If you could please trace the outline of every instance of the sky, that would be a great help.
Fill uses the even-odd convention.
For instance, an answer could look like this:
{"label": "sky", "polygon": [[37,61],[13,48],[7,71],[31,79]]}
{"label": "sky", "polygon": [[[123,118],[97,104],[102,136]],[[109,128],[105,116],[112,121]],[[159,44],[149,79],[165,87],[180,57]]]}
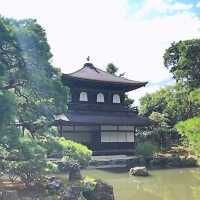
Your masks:
{"label": "sky", "polygon": [[134,91],[130,92],[130,96],[135,99],[137,105],[138,99],[147,92],[152,92],[160,88],[173,83],[171,75],[163,65],[163,56],[165,49],[169,47],[172,42],[182,40],[199,38],[200,34],[200,0],[102,0],[20,0],[16,1],[12,0],[0,0],[0,14],[6,17],[18,19],[31,18],[37,19],[38,23],[46,30],[47,38],[54,56],[52,61],[55,66],[61,68],[62,73],[70,73],[82,67],[86,61],[86,57],[90,56],[92,63],[99,68],[104,69],[108,63],[112,63],[119,68],[120,73],[125,72],[125,77],[130,79],[149,82],[147,86]]}

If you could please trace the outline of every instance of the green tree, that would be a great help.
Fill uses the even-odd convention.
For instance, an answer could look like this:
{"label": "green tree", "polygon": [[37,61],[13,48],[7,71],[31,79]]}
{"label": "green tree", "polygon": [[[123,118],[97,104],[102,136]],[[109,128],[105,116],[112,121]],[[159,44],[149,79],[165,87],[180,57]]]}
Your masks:
{"label": "green tree", "polygon": [[173,75],[177,82],[181,82],[188,86],[192,89],[193,88],[199,88],[200,86],[200,39],[195,39],[191,40],[187,40],[185,41],[173,42],[171,45],[168,49],[166,49],[164,56],[164,63],[165,67],[167,67]]}
{"label": "green tree", "polygon": [[15,89],[24,84],[20,71],[23,71],[24,67],[25,67],[23,59],[21,55],[21,50],[17,42],[15,32],[12,28],[8,21],[1,17],[0,18],[0,114],[0,144],[8,148],[13,145],[17,143],[18,140],[19,130],[11,124],[15,123],[17,110],[16,100]]}
{"label": "green tree", "polygon": [[19,85],[15,90],[17,110],[17,118],[20,124],[25,128],[33,135],[37,132],[42,132],[54,121],[53,115],[57,113],[64,112],[66,109],[66,105],[68,92],[66,88],[62,85],[60,77],[62,76],[60,70],[52,66],[51,62],[52,56],[47,40],[45,30],[34,20],[30,19],[28,20],[22,20],[18,21],[14,20],[9,20],[10,26],[15,30],[16,40],[21,51],[21,55],[23,59],[24,64],[24,68],[20,70],[20,74],[23,80],[23,85]]}
{"label": "green tree", "polygon": [[109,63],[106,68],[106,71],[111,74],[116,75],[116,73],[117,73],[119,69],[112,63]]}
{"label": "green tree", "polygon": [[189,146],[196,154],[196,155],[200,156],[200,117],[196,117],[189,119],[185,121],[180,121],[182,122],[177,123],[176,128],[180,134],[188,139]]}
{"label": "green tree", "polygon": [[11,89],[23,84],[24,83],[20,80],[21,76],[21,71],[23,71],[25,67],[25,64],[21,54],[22,52],[19,45],[17,41],[15,32],[12,28],[8,21],[0,17],[0,90],[3,91]]}
{"label": "green tree", "polygon": [[157,112],[164,115],[168,120],[167,121],[168,125],[173,126],[179,121],[188,119],[192,117],[196,116],[199,107],[197,103],[189,97],[189,93],[188,89],[180,84],[174,84],[176,85],[166,87],[159,90],[153,93],[149,94],[147,94],[140,99],[140,114],[147,116],[150,116],[153,112]]}
{"label": "green tree", "polygon": [[168,119],[164,116],[165,115],[158,112],[152,112],[150,116],[149,117],[150,119],[157,123],[159,127],[167,127],[167,123]]}

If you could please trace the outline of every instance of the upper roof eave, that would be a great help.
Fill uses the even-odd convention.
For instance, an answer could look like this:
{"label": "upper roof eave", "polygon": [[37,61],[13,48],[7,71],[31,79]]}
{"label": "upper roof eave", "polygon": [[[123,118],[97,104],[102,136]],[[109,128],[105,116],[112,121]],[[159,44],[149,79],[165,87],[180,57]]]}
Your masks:
{"label": "upper roof eave", "polygon": [[97,83],[102,83],[116,85],[122,85],[131,87],[134,89],[136,89],[140,87],[144,86],[149,82],[143,82],[131,80],[126,78],[114,75],[95,67],[94,67],[92,63],[86,63],[82,68],[72,73],[66,74],[63,73],[62,78],[65,81],[70,80],[91,81]]}
{"label": "upper roof eave", "polygon": [[62,76],[63,80],[67,80],[65,79],[72,80],[88,81],[89,81],[97,83],[103,83],[107,84],[118,85],[130,86],[137,87],[135,88],[146,86],[147,83],[148,85],[148,81],[144,82],[138,82],[140,81],[131,83],[122,82],[118,82],[99,80],[84,78],[76,77],[72,76],[69,74],[64,74],[63,72]]}

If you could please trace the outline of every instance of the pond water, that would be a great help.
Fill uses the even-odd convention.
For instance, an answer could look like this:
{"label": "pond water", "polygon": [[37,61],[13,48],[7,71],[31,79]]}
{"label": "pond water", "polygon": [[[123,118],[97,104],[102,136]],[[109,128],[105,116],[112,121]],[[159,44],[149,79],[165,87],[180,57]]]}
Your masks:
{"label": "pond water", "polygon": [[195,168],[191,169],[180,169],[160,170],[150,171],[151,176],[147,177],[130,177],[126,171],[117,169],[107,170],[99,170],[99,169],[83,171],[83,175],[92,177],[104,180],[113,185],[116,200],[200,200],[200,168]]}

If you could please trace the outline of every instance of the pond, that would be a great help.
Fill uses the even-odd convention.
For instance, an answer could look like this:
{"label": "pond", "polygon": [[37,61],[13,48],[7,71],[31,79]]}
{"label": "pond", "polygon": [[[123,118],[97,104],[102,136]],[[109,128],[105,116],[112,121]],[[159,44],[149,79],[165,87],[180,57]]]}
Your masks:
{"label": "pond", "polygon": [[130,177],[126,171],[118,169],[106,170],[101,170],[97,169],[93,170],[87,170],[83,171],[83,175],[92,177],[104,180],[113,185],[116,200],[200,200],[200,168],[196,168],[190,169],[178,169],[162,170],[158,170],[150,171],[151,176],[147,177]]}

